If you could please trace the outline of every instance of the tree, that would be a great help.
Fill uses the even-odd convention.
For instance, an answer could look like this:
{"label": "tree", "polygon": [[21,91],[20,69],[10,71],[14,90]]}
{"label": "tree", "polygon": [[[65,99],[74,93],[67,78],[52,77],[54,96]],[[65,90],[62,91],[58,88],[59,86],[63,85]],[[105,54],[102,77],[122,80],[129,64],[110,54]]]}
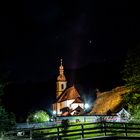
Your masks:
{"label": "tree", "polygon": [[6,84],[8,84],[8,78],[10,74],[10,72],[1,72],[0,70],[0,96],[4,94],[4,91],[3,90]]}
{"label": "tree", "polygon": [[140,84],[139,86],[140,82],[140,48],[138,47],[134,49],[130,49],[128,52],[127,58],[124,66],[124,70],[123,72],[124,74],[123,79],[126,83],[126,86],[130,88],[133,91],[138,92],[136,91],[140,92]]}
{"label": "tree", "polygon": [[1,106],[0,107],[0,132],[3,132],[11,129],[13,125],[14,127],[15,124],[15,115],[12,113],[5,112],[7,111]]}
{"label": "tree", "polygon": [[126,87],[131,91],[129,93],[125,95],[124,100],[125,98],[125,103],[127,104],[128,108],[133,114],[136,109],[139,109],[140,103],[139,104],[140,96],[140,47],[135,47],[137,48],[130,49],[128,52],[127,58],[124,66],[123,75],[123,79],[125,82]]}
{"label": "tree", "polygon": [[[1,104],[0,107],[0,137],[2,133],[11,129],[15,124],[15,115],[12,113],[8,113]],[[4,75],[0,75],[0,98],[2,94],[3,96],[4,91],[3,91],[6,84],[7,83],[6,80],[5,75],[7,77],[4,73]]]}
{"label": "tree", "polygon": [[40,110],[38,111],[37,111],[33,113],[30,114],[27,118],[27,122],[47,122],[51,119],[50,118],[46,111]]}

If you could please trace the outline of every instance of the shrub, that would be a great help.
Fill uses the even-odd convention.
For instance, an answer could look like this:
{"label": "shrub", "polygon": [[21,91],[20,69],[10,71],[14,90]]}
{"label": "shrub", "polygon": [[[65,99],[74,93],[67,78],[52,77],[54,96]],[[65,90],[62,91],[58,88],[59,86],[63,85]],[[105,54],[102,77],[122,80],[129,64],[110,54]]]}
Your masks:
{"label": "shrub", "polygon": [[46,111],[40,110],[38,111],[37,111],[33,113],[30,114],[27,119],[27,122],[39,122],[37,123],[47,122],[51,119],[50,118]]}

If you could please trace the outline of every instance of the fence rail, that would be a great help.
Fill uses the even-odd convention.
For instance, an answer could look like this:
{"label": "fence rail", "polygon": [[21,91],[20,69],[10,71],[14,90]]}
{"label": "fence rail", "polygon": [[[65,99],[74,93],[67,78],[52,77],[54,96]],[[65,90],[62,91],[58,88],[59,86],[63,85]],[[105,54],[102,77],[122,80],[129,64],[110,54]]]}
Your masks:
{"label": "fence rail", "polygon": [[12,135],[10,134],[15,134],[15,135],[20,132],[24,132],[26,134],[21,137],[31,138],[29,139],[47,137],[51,138],[62,139],[63,137],[67,137],[78,136],[82,139],[90,137],[105,136],[123,136],[128,137],[139,138],[140,140],[140,124],[136,123],[125,123],[103,122],[99,122],[97,123],[91,123],[79,124],[63,126],[52,127],[40,128],[18,129],[14,131],[8,133],[6,134]]}

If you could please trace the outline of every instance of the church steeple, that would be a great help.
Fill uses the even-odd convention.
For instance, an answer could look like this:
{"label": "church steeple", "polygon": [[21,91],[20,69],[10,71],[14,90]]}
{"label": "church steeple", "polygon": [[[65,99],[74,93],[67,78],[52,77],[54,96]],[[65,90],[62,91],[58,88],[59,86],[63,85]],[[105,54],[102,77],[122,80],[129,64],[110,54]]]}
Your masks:
{"label": "church steeple", "polygon": [[59,73],[59,76],[57,77],[57,81],[56,85],[57,83],[56,92],[56,97],[57,99],[66,88],[67,84],[67,83],[64,73],[64,68],[62,63],[62,59],[60,59]]}
{"label": "church steeple", "polygon": [[64,66],[63,68],[62,61],[64,60],[60,59],[60,62],[59,73],[60,74],[62,75],[64,71]]}
{"label": "church steeple", "polygon": [[[80,96],[78,92],[74,86],[75,85],[71,86],[73,87],[67,88],[67,81],[64,74],[64,67],[62,62],[62,58],[60,61],[60,64],[58,68],[58,75],[56,83],[56,101],[53,105],[53,111],[57,112],[56,113],[56,116],[62,116],[64,112],[61,110],[64,108],[69,108],[70,110],[70,112],[69,112],[71,115],[80,114],[82,113],[82,110],[84,110],[84,105],[80,99]],[[80,113],[79,111],[75,112],[78,107],[80,107]]]}
{"label": "church steeple", "polygon": [[64,68],[62,64],[62,59],[60,59],[59,74],[58,78],[57,76],[57,81],[66,81],[66,79],[64,73]]}

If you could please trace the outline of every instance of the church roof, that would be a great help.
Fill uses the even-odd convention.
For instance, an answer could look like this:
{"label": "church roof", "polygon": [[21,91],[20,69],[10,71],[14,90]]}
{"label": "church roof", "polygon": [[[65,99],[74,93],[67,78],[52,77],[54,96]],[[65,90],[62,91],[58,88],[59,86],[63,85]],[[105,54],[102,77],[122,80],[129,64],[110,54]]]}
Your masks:
{"label": "church roof", "polygon": [[69,88],[64,91],[58,98],[57,102],[62,102],[66,100],[76,99],[81,96],[79,94],[78,92],[74,86],[73,86]]}
{"label": "church roof", "polygon": [[73,103],[83,103],[80,99],[79,97],[75,99]]}

